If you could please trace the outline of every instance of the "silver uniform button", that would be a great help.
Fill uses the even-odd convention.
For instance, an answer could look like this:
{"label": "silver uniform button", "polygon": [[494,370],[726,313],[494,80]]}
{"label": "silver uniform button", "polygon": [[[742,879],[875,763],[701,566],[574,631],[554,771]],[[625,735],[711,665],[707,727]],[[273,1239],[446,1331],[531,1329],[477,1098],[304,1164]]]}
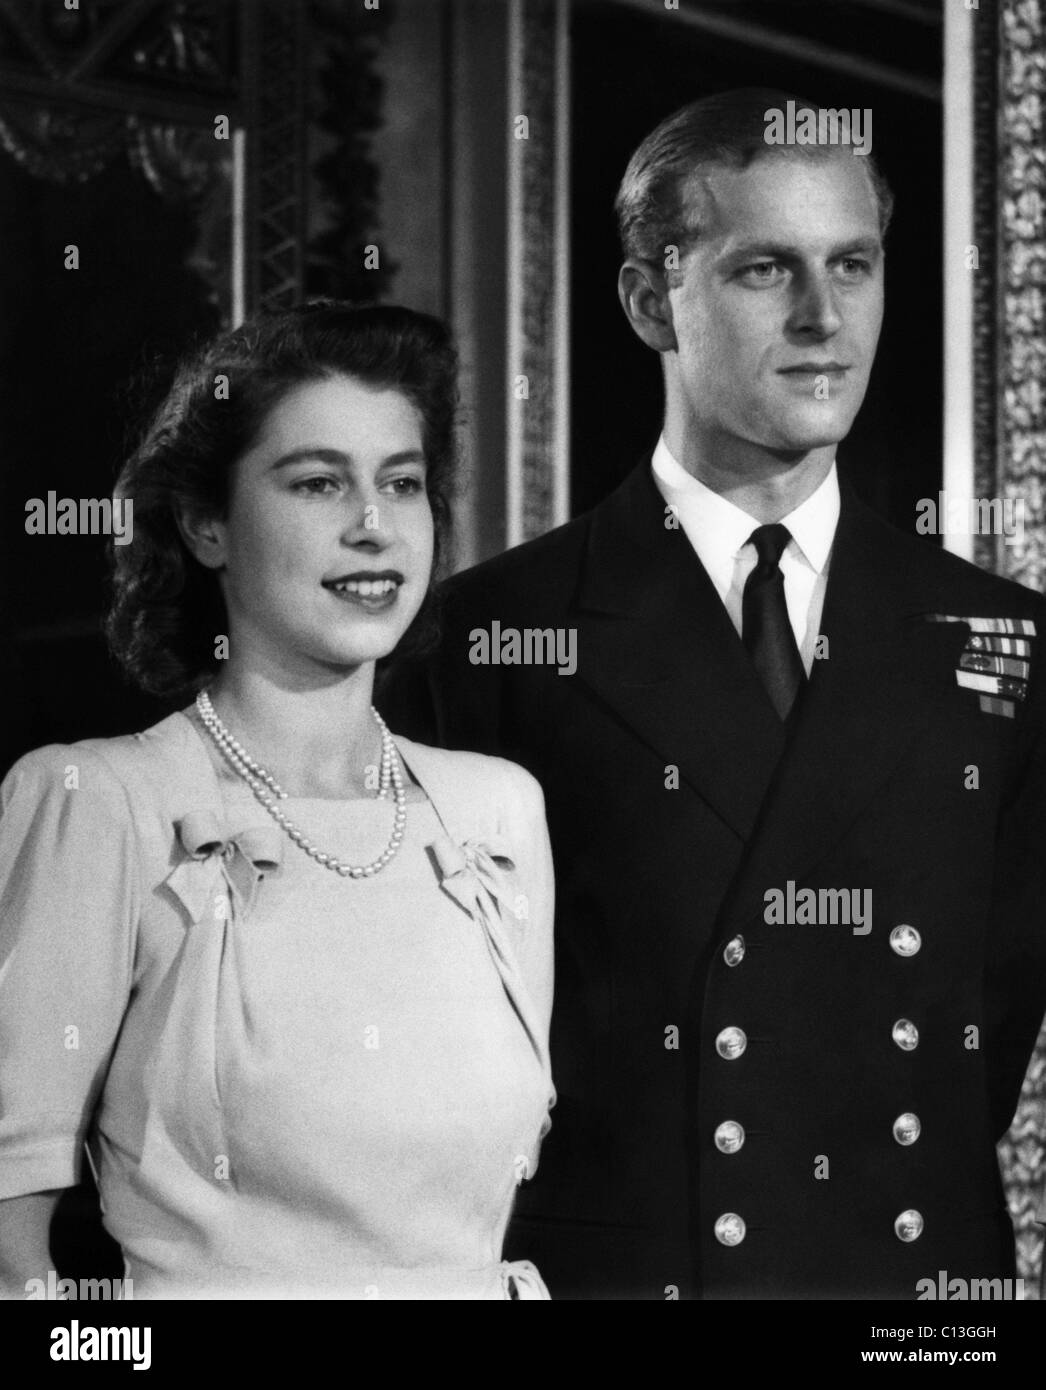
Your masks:
{"label": "silver uniform button", "polygon": [[731,1121],[724,1121],[718,1125],[714,1133],[714,1141],[718,1150],[725,1154],[732,1154],[738,1151],[743,1145],[745,1141],[745,1129],[739,1122]]}
{"label": "silver uniform button", "polygon": [[896,1118],[893,1124],[893,1136],[899,1145],[908,1146],[915,1143],[919,1138],[921,1131],[921,1123],[917,1115],[907,1112]]}
{"label": "silver uniform button", "polygon": [[722,1030],[716,1037],[715,1044],[718,1054],[725,1059],[732,1060],[742,1056],[747,1046],[747,1038],[745,1033],[740,1027],[729,1027]]}
{"label": "silver uniform button", "polygon": [[924,1228],[924,1221],[920,1211],[913,1209],[908,1209],[900,1214],[895,1220],[894,1227],[896,1235],[902,1242],[909,1243],[919,1238]]}
{"label": "silver uniform button", "polygon": [[917,1027],[912,1021],[903,1018],[895,1021],[892,1028],[892,1038],[894,1042],[902,1051],[913,1051],[919,1045],[919,1031]]}
{"label": "silver uniform button", "polygon": [[726,945],[723,952],[723,959],[728,967],[734,967],[741,963],[745,955],[745,943],[743,935],[736,935]]}
{"label": "silver uniform button", "polygon": [[744,1240],[746,1232],[746,1225],[742,1217],[735,1213],[725,1213],[716,1220],[714,1230],[716,1238],[720,1243],[726,1246],[736,1246]]}
{"label": "silver uniform button", "polygon": [[922,942],[921,936],[917,929],[907,924],[900,924],[890,932],[889,943],[895,953],[903,957],[909,957],[914,955],[920,950]]}

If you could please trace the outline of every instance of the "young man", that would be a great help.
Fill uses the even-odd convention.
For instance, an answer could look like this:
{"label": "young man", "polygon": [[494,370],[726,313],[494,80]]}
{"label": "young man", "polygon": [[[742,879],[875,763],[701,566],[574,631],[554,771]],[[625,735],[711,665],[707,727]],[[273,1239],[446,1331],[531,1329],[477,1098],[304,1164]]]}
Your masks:
{"label": "young man", "polygon": [[[424,670],[404,673],[385,701],[392,725],[411,735],[502,754],[526,765],[543,784],[556,860],[558,907],[552,1058],[559,1099],[537,1177],[521,1191],[511,1253],[535,1260],[555,1297],[914,1297],[921,1277],[1009,1277],[1015,1250],[993,1146],[1009,1124],[1046,1005],[1046,923],[1041,845],[1046,812],[1042,598],[886,526],[838,481],[834,456],[864,397],[881,324],[888,193],[869,158],[844,145],[768,145],[767,111],[786,108],[789,93],[740,91],[700,101],[668,118],[635,152],[617,198],[624,253],[618,293],[633,330],[662,358],[665,392],[663,432],[654,452],[593,512],[450,581],[441,649]],[[485,644],[528,629],[576,631],[576,673],[540,664],[474,664]]]}

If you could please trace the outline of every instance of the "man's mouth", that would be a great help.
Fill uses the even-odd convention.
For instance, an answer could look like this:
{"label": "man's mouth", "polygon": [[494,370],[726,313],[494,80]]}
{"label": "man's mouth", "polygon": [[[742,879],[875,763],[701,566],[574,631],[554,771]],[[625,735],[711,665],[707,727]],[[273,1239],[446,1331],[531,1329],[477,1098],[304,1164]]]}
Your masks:
{"label": "man's mouth", "polygon": [[322,586],[339,599],[371,611],[385,610],[394,603],[400,588],[405,581],[403,575],[395,571],[359,572],[324,581]]}

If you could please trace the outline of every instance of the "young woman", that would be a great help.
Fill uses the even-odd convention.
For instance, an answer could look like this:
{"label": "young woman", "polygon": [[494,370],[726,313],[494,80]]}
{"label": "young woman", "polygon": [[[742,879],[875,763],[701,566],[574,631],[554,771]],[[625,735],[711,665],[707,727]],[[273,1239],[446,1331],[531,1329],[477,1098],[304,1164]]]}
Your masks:
{"label": "young woman", "polygon": [[0,1277],[13,1297],[49,1270],[48,1223],[61,1190],[77,1182],[85,1140],[97,1175],[106,1226],[122,1247],[134,1297],[547,1298],[533,1265],[501,1261],[502,1241],[517,1185],[534,1172],[553,1097],[548,1060],[553,884],[541,789],[523,769],[499,759],[420,746],[391,734],[371,705],[375,663],[431,633],[431,578],[446,537],[455,403],[455,357],[438,321],[397,307],[357,309],[327,302],[272,317],[225,336],[184,365],[117,486],[133,504],[133,541],[115,549],[115,596],[108,629],[115,653],[147,691],[186,697],[187,707],[139,735],[44,748],[20,760],[0,789],[0,1240]]}

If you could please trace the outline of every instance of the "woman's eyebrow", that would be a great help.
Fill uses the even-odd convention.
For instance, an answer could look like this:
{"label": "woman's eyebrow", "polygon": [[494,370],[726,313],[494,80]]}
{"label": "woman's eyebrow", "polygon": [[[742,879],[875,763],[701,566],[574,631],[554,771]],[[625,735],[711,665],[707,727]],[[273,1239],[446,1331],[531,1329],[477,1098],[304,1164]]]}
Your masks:
{"label": "woman's eyebrow", "polygon": [[327,447],[319,446],[304,446],[280,456],[270,467],[274,470],[305,460],[315,461],[333,464],[347,465],[351,463],[351,457],[341,451]]}
{"label": "woman's eyebrow", "polygon": [[[303,461],[311,461],[346,467],[352,464],[354,457],[339,450],[322,446],[303,446],[282,455],[272,463],[271,469],[276,470]],[[410,463],[427,464],[426,456],[421,450],[409,449],[392,454],[381,460],[380,467],[397,466]]]}
{"label": "woman's eyebrow", "polygon": [[410,463],[427,464],[427,459],[423,451],[414,449],[397,452],[384,459],[381,466],[396,466]]}

